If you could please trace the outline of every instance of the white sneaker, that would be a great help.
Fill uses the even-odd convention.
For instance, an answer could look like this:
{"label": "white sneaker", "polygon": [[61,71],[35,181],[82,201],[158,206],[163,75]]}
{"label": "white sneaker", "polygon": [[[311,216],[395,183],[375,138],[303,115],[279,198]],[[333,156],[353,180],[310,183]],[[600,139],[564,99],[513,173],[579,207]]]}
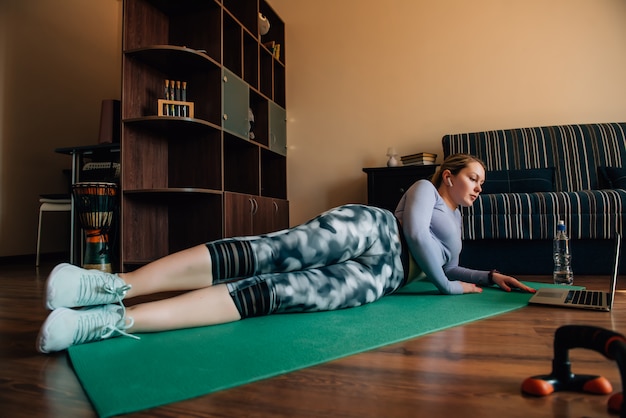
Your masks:
{"label": "white sneaker", "polygon": [[69,308],[116,303],[120,303],[131,286],[126,284],[117,274],[106,273],[99,270],[88,270],[66,263],[61,263],[54,268],[47,279],[46,302],[46,307],[51,310],[63,307]]}
{"label": "white sneaker", "polygon": [[139,340],[139,338],[124,331],[133,325],[133,319],[125,316],[125,310],[123,306],[112,304],[75,310],[66,308],[60,308],[53,311],[48,317],[42,326],[37,341],[37,350],[42,353],[48,353],[67,349],[70,346],[109,338],[115,336],[114,334],[125,335]]}

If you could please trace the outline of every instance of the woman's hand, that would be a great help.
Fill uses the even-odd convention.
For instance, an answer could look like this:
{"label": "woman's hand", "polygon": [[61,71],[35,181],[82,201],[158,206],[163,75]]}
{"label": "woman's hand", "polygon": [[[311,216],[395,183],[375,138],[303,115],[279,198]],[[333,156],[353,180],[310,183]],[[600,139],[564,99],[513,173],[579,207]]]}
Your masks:
{"label": "woman's hand", "polygon": [[463,291],[464,294],[469,293],[480,293],[484,290],[482,288],[472,283],[469,283],[460,281],[461,285],[462,285]]}
{"label": "woman's hand", "polygon": [[503,291],[510,292],[514,288],[518,289],[525,292],[534,293],[536,292],[536,290],[525,285],[513,277],[505,275],[501,273],[493,271],[492,278],[493,282],[499,286]]}

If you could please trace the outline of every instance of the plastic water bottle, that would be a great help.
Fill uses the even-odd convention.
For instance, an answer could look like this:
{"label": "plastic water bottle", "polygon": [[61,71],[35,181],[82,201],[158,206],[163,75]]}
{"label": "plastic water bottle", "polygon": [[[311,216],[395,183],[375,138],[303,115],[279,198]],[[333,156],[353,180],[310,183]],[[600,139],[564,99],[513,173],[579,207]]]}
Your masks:
{"label": "plastic water bottle", "polygon": [[571,267],[571,257],[569,245],[569,240],[564,221],[559,221],[557,227],[557,232],[553,244],[553,254],[554,262],[553,279],[555,284],[568,285],[573,285],[573,273]]}

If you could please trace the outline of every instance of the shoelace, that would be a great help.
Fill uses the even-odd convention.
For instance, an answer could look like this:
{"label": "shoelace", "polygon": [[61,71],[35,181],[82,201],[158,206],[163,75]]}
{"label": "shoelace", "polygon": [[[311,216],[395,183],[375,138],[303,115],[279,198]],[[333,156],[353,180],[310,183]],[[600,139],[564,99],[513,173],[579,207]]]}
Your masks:
{"label": "shoelace", "polygon": [[[132,327],[134,323],[134,318],[128,318],[129,322],[128,324],[124,324],[123,328],[109,324],[105,325],[102,329],[100,338],[105,339],[110,337],[116,332],[123,336],[129,337],[140,341],[140,337],[126,332],[125,329]],[[124,314],[121,321],[125,321],[126,317],[125,314],[125,308],[122,306]]]}
{"label": "shoelace", "polygon": [[[110,311],[100,312],[99,314],[87,315],[81,318],[81,323],[78,328],[79,334],[76,339],[77,343],[81,343],[98,339],[105,339],[110,337],[115,333],[139,340],[141,338],[125,331],[125,330],[133,326],[135,319],[126,317],[126,309],[123,303],[123,299],[130,288],[131,290],[131,285],[125,284],[120,278],[113,274],[99,274],[85,274],[81,281],[82,285],[80,291],[86,304],[94,302],[102,302],[97,299],[99,297],[98,292],[93,290],[100,288],[105,293],[112,295],[122,311],[120,321],[109,316],[116,315]],[[94,334],[99,328],[100,334]],[[116,285],[119,280],[123,285]],[[124,324],[127,319],[129,324]]]}
{"label": "shoelace", "polygon": [[[73,344],[80,344],[97,340],[109,338],[116,332],[121,335],[133,338],[138,340],[141,338],[125,331],[134,324],[133,318],[127,318],[125,313],[126,311],[124,305],[120,306],[122,312],[119,319],[120,313],[103,307],[91,308],[90,309],[97,312],[86,313],[79,318],[79,322]],[[129,320],[129,324],[124,324],[127,319]]]}
{"label": "shoelace", "polygon": [[122,305],[122,300],[125,296],[127,292],[131,289],[131,285],[125,284],[123,286],[113,287],[112,283],[108,283],[103,285],[102,289],[107,293],[114,295],[116,297],[119,304]]}
{"label": "shoelace", "polygon": [[80,281],[79,298],[80,304],[85,306],[104,303],[105,302],[99,299],[103,296],[96,289],[101,289],[104,293],[108,293],[115,297],[115,301],[121,304],[123,298],[131,287],[130,285],[124,283],[123,285],[116,285],[117,280],[123,283],[123,280],[113,274],[99,272],[96,274],[84,274]]}
{"label": "shoelace", "polygon": [[126,318],[126,308],[122,301],[127,292],[131,289],[131,285],[126,284],[115,288],[109,283],[108,283],[103,286],[103,290],[108,293],[115,295],[122,310],[122,323],[128,318],[129,323],[124,324],[123,328],[107,324],[102,330],[102,339],[108,338],[117,332],[121,335],[133,338],[139,340],[138,336],[125,332],[125,330],[133,326],[135,320],[131,317]]}

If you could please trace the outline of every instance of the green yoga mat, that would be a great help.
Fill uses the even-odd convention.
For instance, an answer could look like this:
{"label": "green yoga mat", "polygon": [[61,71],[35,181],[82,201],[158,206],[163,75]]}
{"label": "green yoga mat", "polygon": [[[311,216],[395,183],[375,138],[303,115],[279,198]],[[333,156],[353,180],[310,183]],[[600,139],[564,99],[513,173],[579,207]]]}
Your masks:
{"label": "green yoga mat", "polygon": [[[203,395],[315,365],[473,321],[500,314],[526,306],[530,295],[519,292],[507,293],[495,288],[486,288],[483,293],[452,296],[441,296],[430,283],[420,282],[406,287],[400,292],[365,306],[338,311],[303,314],[285,314],[254,318],[228,324],[167,332],[140,334],[140,340],[122,337],[71,347],[68,351],[76,374],[98,414],[105,417],[138,411]],[[534,287],[546,286],[532,283]]]}

